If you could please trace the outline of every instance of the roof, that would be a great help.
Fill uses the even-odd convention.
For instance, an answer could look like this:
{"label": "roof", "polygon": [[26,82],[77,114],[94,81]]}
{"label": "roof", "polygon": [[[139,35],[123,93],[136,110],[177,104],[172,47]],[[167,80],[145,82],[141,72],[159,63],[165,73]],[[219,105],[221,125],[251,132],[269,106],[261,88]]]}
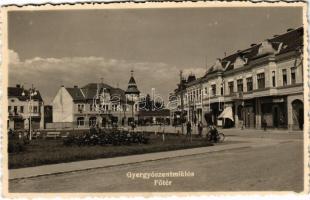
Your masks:
{"label": "roof", "polygon": [[103,83],[90,83],[86,85],[81,88],[82,91],[85,97],[85,99],[93,99],[97,94],[97,92],[98,88],[101,93],[103,89],[107,90],[108,93],[110,93],[110,89],[113,88],[113,87],[107,84]]}
{"label": "roof", "polygon": [[133,76],[131,76],[129,82],[129,84],[136,84],[135,80]]}
{"label": "roof", "polygon": [[127,90],[124,92],[127,94],[140,94],[140,92],[137,87],[135,80],[133,76],[131,76],[129,81]]}
{"label": "roof", "polygon": [[96,96],[99,88],[99,92],[102,92],[103,88],[108,93],[112,96],[110,97],[116,96],[120,97],[120,98],[122,102],[126,101],[125,95],[125,91],[119,88],[115,88],[107,84],[103,83],[90,83],[80,88],[79,87],[67,88],[66,89],[69,93],[75,102],[76,101],[93,100]]}
{"label": "roof", "polygon": [[[8,97],[13,97],[17,98],[21,101],[24,101],[29,100],[30,96],[29,94],[29,90],[26,90],[22,87],[8,87]],[[32,97],[33,100],[42,101],[43,101],[43,100],[39,91],[37,90],[36,89],[37,95],[33,96]],[[24,91],[25,95],[23,96],[22,94]]]}
{"label": "roof", "polygon": [[84,100],[84,96],[80,88],[75,87],[73,88],[66,88],[66,89],[73,99],[74,100]]}
{"label": "roof", "polygon": [[[234,69],[234,63],[238,57],[245,61],[245,65],[248,65],[252,61],[256,59],[267,55],[272,50],[277,55],[283,54],[288,52],[293,51],[303,46],[303,27],[291,30],[281,35],[278,35],[272,38],[266,40],[258,44],[251,45],[251,47],[238,51],[221,59],[219,59],[225,71],[229,71]],[[218,71],[218,63],[210,67],[206,72],[205,76],[214,72]],[[271,44],[267,47],[272,48],[267,50],[265,54],[259,54],[259,50],[262,46],[266,44]]]}

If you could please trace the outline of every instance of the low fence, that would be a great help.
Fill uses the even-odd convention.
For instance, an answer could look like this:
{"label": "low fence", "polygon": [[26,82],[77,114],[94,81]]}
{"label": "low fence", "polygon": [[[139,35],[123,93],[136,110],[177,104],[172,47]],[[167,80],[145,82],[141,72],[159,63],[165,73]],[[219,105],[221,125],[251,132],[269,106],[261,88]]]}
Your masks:
{"label": "low fence", "polygon": [[51,123],[47,123],[46,125],[46,129],[64,129],[71,128],[75,128],[77,127],[75,123],[71,122],[55,122]]}

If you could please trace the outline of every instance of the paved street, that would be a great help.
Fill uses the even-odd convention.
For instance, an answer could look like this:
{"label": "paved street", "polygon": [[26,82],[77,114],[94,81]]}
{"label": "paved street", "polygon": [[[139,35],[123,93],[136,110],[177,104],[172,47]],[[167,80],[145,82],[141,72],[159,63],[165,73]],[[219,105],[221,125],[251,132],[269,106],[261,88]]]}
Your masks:
{"label": "paved street", "polygon": [[[67,173],[55,175],[50,175],[24,179],[18,179],[10,181],[9,186],[10,192],[129,192],[192,191],[292,191],[299,192],[303,190],[303,143],[302,134],[298,133],[270,133],[259,131],[255,131],[235,130],[224,130],[228,140],[237,141],[241,143],[248,142],[256,144],[250,147],[186,156],[132,164]],[[129,172],[135,173],[154,172],[171,172],[185,171],[195,172],[193,177],[177,177],[141,179],[143,178],[130,179],[125,175]],[[169,186],[154,186],[154,179],[171,181]]]}

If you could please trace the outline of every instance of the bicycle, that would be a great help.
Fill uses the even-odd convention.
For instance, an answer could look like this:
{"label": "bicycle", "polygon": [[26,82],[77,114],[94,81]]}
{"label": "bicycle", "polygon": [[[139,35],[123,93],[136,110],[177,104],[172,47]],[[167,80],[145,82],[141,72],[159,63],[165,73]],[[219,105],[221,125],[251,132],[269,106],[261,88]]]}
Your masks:
{"label": "bicycle", "polygon": [[[225,136],[224,133],[220,132],[216,132],[217,142],[221,143],[222,142],[225,140]],[[213,138],[212,139],[211,131],[208,131],[207,135],[206,136],[207,140],[211,142]]]}

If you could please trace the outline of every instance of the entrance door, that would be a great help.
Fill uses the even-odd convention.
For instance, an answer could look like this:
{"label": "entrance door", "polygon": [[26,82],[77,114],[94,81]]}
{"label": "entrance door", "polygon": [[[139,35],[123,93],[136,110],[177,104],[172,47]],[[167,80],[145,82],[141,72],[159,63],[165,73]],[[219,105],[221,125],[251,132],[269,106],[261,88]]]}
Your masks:
{"label": "entrance door", "polygon": [[299,129],[302,130],[303,130],[304,118],[304,110],[305,109],[301,108],[299,110],[299,116],[298,121]]}
{"label": "entrance door", "polygon": [[292,102],[292,106],[293,110],[292,109],[293,119],[293,129],[298,129],[302,130],[303,129],[304,119],[304,113],[303,102],[300,100],[297,99]]}
{"label": "entrance door", "polygon": [[278,111],[278,107],[274,107],[273,118],[273,126],[277,128],[279,125],[279,120],[278,122],[279,116]]}

